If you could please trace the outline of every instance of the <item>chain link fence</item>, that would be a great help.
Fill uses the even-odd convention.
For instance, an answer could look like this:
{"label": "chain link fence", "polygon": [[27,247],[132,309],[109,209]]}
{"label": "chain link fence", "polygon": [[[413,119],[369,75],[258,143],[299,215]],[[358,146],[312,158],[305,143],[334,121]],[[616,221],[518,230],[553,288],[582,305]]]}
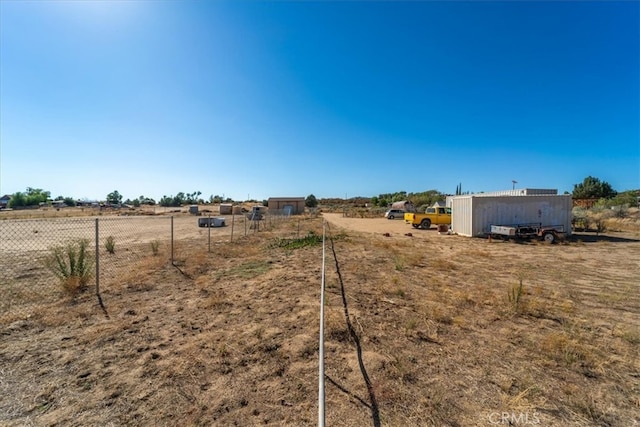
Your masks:
{"label": "chain link fence", "polygon": [[[208,226],[210,217],[188,215],[166,216],[122,216],[86,218],[14,219],[0,220],[0,325],[31,316],[41,305],[52,304],[65,296],[64,277],[73,273],[64,269],[72,270],[86,267],[87,288],[95,290],[99,300],[101,290],[108,289],[135,273],[136,269],[143,266],[145,271],[151,265],[160,267],[168,262],[172,263],[180,245],[195,245],[203,251],[211,251],[212,243],[233,242],[264,230],[278,229],[282,237],[295,237],[300,235],[300,219],[283,212],[273,211],[259,221],[252,221],[244,215],[231,215],[216,217],[224,220],[224,225],[219,227]],[[79,247],[83,241],[84,249]]]}

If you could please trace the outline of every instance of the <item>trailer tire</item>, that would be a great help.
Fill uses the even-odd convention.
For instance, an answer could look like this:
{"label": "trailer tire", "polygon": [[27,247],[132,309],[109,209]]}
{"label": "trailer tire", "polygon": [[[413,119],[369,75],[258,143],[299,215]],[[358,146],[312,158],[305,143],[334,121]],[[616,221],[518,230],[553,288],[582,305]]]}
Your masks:
{"label": "trailer tire", "polygon": [[420,227],[423,229],[430,229],[431,225],[431,221],[428,219],[423,219],[420,224]]}
{"label": "trailer tire", "polygon": [[556,237],[554,233],[549,231],[545,232],[544,232],[542,237],[543,241],[551,244],[555,242],[556,241]]}

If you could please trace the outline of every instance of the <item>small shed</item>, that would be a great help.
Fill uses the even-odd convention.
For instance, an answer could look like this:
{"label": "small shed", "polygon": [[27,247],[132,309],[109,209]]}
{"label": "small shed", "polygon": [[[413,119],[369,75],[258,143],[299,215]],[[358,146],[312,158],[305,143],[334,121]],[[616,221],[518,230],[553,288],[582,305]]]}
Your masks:
{"label": "small shed", "polygon": [[233,205],[229,203],[229,204],[223,203],[225,204],[220,204],[220,214],[223,215],[229,215],[233,214]]}
{"label": "small shed", "polygon": [[293,215],[303,214],[305,210],[305,197],[272,197],[268,199],[268,207],[270,212],[280,211],[284,214]]}
{"label": "small shed", "polygon": [[562,226],[567,234],[571,235],[571,223],[572,201],[571,195],[557,195],[557,190],[534,190],[531,189],[467,195],[452,196],[447,199],[447,204],[452,210],[452,219],[451,228],[454,233],[465,236],[483,236],[490,231],[492,225],[507,225],[540,224],[547,226]]}

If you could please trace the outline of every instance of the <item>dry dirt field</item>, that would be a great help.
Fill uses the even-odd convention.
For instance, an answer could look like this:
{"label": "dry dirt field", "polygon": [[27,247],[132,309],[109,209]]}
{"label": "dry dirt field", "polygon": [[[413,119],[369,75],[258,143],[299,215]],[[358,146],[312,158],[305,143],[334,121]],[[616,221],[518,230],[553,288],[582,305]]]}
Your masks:
{"label": "dry dirt field", "polygon": [[343,218],[339,213],[281,223],[230,242],[216,242],[209,253],[199,235],[182,240],[174,266],[165,255],[141,257],[118,272],[118,280],[101,290],[109,318],[98,307],[94,293],[88,292],[72,300],[61,294],[28,317],[0,323],[0,426],[182,426],[317,425],[319,304],[323,249],[320,240],[325,222],[328,237],[326,251],[325,337],[326,424],[332,426],[631,426],[640,424],[640,237],[639,233],[579,234],[560,244],[490,241],[414,229],[398,220]]}

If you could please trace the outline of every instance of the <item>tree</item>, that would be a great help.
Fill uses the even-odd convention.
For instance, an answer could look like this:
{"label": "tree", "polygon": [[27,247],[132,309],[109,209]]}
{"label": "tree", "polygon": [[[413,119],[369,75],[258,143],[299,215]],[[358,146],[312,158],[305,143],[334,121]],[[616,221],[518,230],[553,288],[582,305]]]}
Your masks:
{"label": "tree", "polygon": [[27,187],[26,193],[18,192],[13,194],[8,204],[10,208],[26,206],[35,206],[41,203],[45,203],[49,200],[50,196],[50,192],[35,188]]}
{"label": "tree", "polygon": [[11,208],[26,206],[26,200],[27,202],[26,196],[24,193],[20,192],[15,192],[11,197],[8,203],[8,207]]}
{"label": "tree", "polygon": [[573,198],[599,198],[610,199],[616,196],[617,192],[612,188],[610,184],[604,181],[601,181],[597,178],[589,176],[584,179],[583,183],[573,185],[575,186],[572,194]]}
{"label": "tree", "polygon": [[316,198],[313,194],[311,194],[307,196],[305,200],[305,206],[310,208],[314,208],[317,207],[318,203],[317,199]]}
{"label": "tree", "polygon": [[122,195],[116,190],[107,195],[106,198],[106,202],[109,204],[120,204],[122,201]]}

